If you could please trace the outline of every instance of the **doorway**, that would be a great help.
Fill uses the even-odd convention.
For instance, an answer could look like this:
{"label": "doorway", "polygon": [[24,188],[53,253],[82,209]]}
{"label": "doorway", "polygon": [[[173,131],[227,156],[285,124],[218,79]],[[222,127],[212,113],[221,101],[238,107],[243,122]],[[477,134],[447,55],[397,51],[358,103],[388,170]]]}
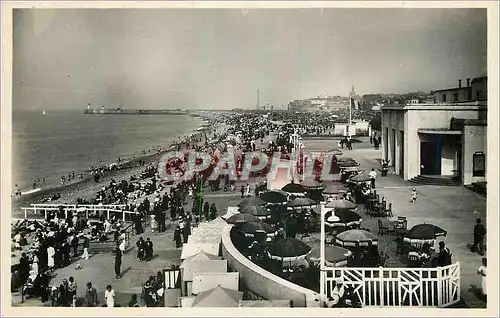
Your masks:
{"label": "doorway", "polygon": [[420,163],[421,167],[420,172],[421,175],[440,175],[441,165],[437,163],[440,162],[440,156],[436,150],[439,144],[434,141],[425,141],[420,143]]}

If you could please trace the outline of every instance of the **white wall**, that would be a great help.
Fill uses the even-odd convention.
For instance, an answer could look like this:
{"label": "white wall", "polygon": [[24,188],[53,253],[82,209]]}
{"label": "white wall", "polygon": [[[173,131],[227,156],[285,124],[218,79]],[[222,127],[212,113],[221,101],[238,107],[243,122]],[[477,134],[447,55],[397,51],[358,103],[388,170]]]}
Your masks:
{"label": "white wall", "polygon": [[219,286],[225,288],[233,290],[239,290],[239,272],[231,272],[229,273],[198,273],[194,274],[193,278],[192,289],[192,293],[197,295],[201,292],[209,290],[215,288]]}
{"label": "white wall", "polygon": [[[473,154],[476,152],[483,152],[487,158],[487,126],[465,126],[463,136],[463,151],[462,155],[463,157],[462,161],[463,181],[463,185],[469,185],[475,182],[485,182],[487,177],[473,177]],[[486,166],[487,162],[486,160],[485,166],[486,174],[488,167]]]}

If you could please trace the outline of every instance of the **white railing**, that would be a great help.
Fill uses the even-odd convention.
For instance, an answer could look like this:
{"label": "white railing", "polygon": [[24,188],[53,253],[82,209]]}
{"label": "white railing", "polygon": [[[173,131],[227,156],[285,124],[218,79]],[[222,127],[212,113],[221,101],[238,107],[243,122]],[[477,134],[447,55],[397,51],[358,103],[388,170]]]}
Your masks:
{"label": "white railing", "polygon": [[114,209],[118,209],[122,208],[126,206],[125,204],[115,204],[99,205],[95,205],[75,204],[31,204],[32,207],[43,208],[59,208],[59,206],[63,206],[66,208],[84,208],[92,210],[93,208],[106,207]]}
{"label": "white railing", "polygon": [[405,307],[446,307],[460,301],[460,263],[456,263],[445,267],[431,268],[345,268],[325,267],[321,274],[325,283],[324,286],[323,295],[330,295],[334,285],[334,281],[342,281],[345,286],[352,287],[363,307],[392,307],[396,306]]}
{"label": "white railing", "polygon": [[123,210],[126,205],[71,205],[57,204],[59,205],[51,204],[34,204],[30,207],[22,207],[24,214],[24,219],[40,219],[43,217],[45,220],[49,211],[59,211],[61,206],[67,218],[69,212],[75,212],[85,213],[87,219],[94,217],[100,217],[105,215],[108,219],[112,216],[116,214],[121,215],[121,219],[126,222],[127,218],[127,215],[134,215],[136,212]]}

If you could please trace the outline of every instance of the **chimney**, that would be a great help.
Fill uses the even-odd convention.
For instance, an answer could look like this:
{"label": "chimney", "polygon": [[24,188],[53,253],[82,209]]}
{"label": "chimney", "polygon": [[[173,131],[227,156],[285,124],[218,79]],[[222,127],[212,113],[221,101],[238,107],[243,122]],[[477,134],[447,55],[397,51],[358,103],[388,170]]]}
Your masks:
{"label": "chimney", "polygon": [[458,81],[458,88],[462,88],[461,87],[462,80],[460,78]]}
{"label": "chimney", "polygon": [[470,85],[470,78],[467,78],[467,87],[471,86]]}

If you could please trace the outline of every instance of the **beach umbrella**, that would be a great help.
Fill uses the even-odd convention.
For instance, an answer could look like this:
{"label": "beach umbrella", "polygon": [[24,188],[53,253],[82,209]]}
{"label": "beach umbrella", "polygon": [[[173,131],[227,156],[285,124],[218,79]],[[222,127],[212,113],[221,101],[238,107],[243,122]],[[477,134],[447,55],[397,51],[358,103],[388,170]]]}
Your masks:
{"label": "beach umbrella", "polygon": [[302,193],[301,194],[305,192],[305,190],[300,184],[292,182],[284,186],[281,190],[291,194],[300,193]]}
{"label": "beach umbrella", "polygon": [[265,201],[272,204],[280,203],[284,203],[287,202],[288,193],[285,192],[281,190],[272,190],[260,194],[260,198]]}
{"label": "beach umbrella", "polygon": [[201,292],[196,296],[193,303],[193,307],[239,307],[239,303],[243,298],[243,292],[238,291],[217,286],[216,288]]}
{"label": "beach umbrella", "polygon": [[361,172],[364,170],[359,168],[359,165],[355,165],[357,166],[342,166],[341,169],[346,172],[356,172],[361,171]]}
{"label": "beach umbrella", "polygon": [[351,210],[347,209],[335,209],[334,211],[330,211],[326,212],[325,217],[325,221],[326,219],[328,225],[333,227],[334,226],[350,226],[356,224],[361,224],[361,216],[357,213]]}
{"label": "beach umbrella", "polygon": [[244,206],[239,209],[241,213],[245,214],[249,214],[256,217],[261,217],[268,216],[270,213],[265,207],[261,206]]}
{"label": "beach umbrella", "polygon": [[[347,264],[347,260],[352,254],[352,252],[342,247],[329,245],[325,247],[325,252],[324,258],[326,266],[344,266]],[[316,262],[320,262],[321,253],[319,248],[318,248],[311,251],[306,257],[309,261]]]}
{"label": "beach umbrella", "polygon": [[308,179],[300,183],[300,184],[304,189],[309,190],[317,190],[322,189],[325,187],[322,184],[312,179]]}
{"label": "beach umbrella", "polygon": [[425,224],[420,224],[416,225],[408,231],[407,235],[405,236],[409,238],[409,239],[413,239],[430,240],[440,236],[445,236],[447,235],[447,231],[443,229],[438,226],[431,224],[427,224],[423,223]]}
{"label": "beach umbrella", "polygon": [[343,247],[350,246],[366,246],[377,245],[378,241],[378,237],[374,234],[370,232],[364,230],[356,229],[345,231],[341,233],[336,236],[336,243]]}
{"label": "beach umbrella", "polygon": [[342,156],[343,154],[344,153],[340,150],[336,148],[328,150],[328,152],[326,153],[332,154],[336,156]]}
{"label": "beach umbrella", "polygon": [[305,197],[294,198],[291,202],[288,203],[288,207],[294,208],[307,207],[316,205],[316,202],[313,200],[309,198]]}
{"label": "beach umbrella", "polygon": [[249,235],[253,235],[257,233],[262,233],[271,234],[276,232],[276,229],[274,228],[270,225],[266,223],[260,222],[249,222],[245,223],[240,224],[240,231],[245,234]]}
{"label": "beach umbrella", "polygon": [[345,209],[353,209],[357,208],[357,205],[350,201],[342,199],[338,199],[340,200],[333,200],[326,204],[325,208]]}
{"label": "beach umbrella", "polygon": [[288,238],[276,240],[268,244],[268,251],[271,255],[271,258],[279,260],[287,261],[296,259],[303,258],[311,251],[311,247],[302,241],[298,239],[294,238]]}
{"label": "beach umbrella", "polygon": [[240,208],[246,206],[263,206],[267,204],[267,202],[263,200],[259,197],[248,197],[250,198],[246,198],[239,203],[238,206]]}
{"label": "beach umbrella", "polygon": [[337,163],[341,164],[339,163],[343,162],[350,160],[354,160],[352,158],[342,155],[338,155],[340,156],[335,156],[336,158]]}
{"label": "beach umbrella", "polygon": [[335,184],[330,185],[323,190],[323,194],[332,195],[341,193],[346,191],[346,189],[342,184],[338,183],[333,183]]}
{"label": "beach umbrella", "polygon": [[349,158],[351,160],[349,160],[338,162],[338,164],[341,168],[344,167],[355,167],[359,166],[359,163],[354,160]]}
{"label": "beach umbrella", "polygon": [[333,214],[331,214],[327,217],[325,217],[327,223],[332,223],[341,221],[339,220],[341,219],[337,216]]}
{"label": "beach umbrella", "polygon": [[357,175],[350,178],[349,180],[353,181],[354,182],[364,182],[369,181],[371,180],[371,176],[370,178],[369,174],[362,172],[364,173],[357,174]]}
{"label": "beach umbrella", "polygon": [[240,213],[232,216],[227,219],[227,223],[233,224],[251,222],[259,222],[259,218],[258,217],[251,214],[244,213]]}

